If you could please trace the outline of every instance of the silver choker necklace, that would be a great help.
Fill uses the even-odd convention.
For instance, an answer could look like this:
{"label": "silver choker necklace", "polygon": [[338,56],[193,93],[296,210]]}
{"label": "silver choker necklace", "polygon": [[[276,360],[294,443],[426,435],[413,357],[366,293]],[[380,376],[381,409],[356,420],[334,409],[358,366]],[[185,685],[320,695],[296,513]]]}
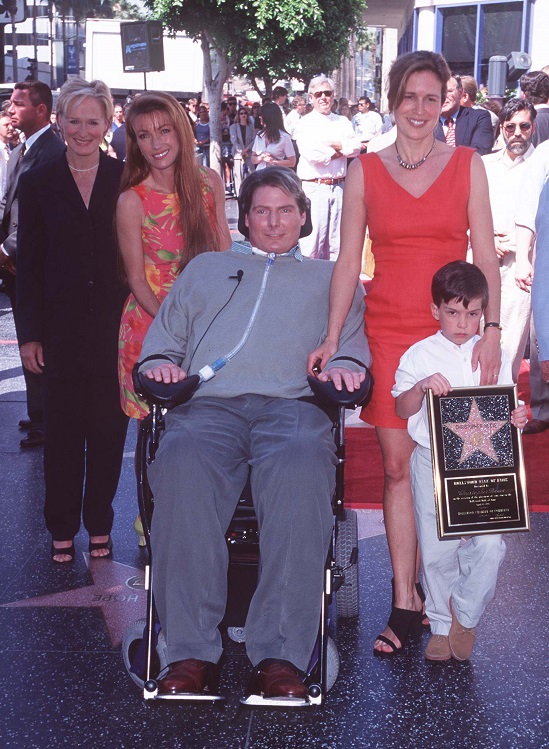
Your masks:
{"label": "silver choker necklace", "polygon": [[402,159],[399,153],[398,148],[395,141],[395,146],[397,158],[399,165],[404,168],[408,170],[414,170],[421,166],[426,160],[433,150],[435,145],[435,139],[433,139],[433,143],[430,149],[426,155],[419,161],[413,164],[408,163]]}
{"label": "silver choker necklace", "polygon": [[91,167],[86,169],[78,169],[74,167],[67,161],[69,168],[73,171],[82,173],[83,172],[88,172],[98,168],[99,164],[99,163],[94,166]]}

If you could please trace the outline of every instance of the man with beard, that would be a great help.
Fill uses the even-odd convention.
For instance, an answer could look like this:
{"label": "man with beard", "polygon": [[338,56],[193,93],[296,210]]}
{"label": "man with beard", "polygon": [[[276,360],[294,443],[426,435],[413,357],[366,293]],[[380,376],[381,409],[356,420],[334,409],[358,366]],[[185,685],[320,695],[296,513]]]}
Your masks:
{"label": "man with beard", "polygon": [[495,250],[499,260],[502,285],[501,304],[502,346],[508,354],[513,364],[513,378],[516,382],[528,335],[530,312],[530,294],[518,287],[515,282],[516,250],[515,221],[515,211],[527,162],[534,152],[532,141],[535,128],[536,109],[525,99],[513,98],[506,103],[498,117],[505,148],[497,152],[482,157],[487,172],[494,229]]}

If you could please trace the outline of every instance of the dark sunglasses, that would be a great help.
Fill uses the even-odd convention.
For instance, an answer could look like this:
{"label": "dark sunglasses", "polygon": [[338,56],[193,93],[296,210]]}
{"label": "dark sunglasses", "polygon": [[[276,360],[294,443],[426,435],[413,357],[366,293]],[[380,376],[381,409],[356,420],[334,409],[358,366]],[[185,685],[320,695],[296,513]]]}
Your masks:
{"label": "dark sunglasses", "polygon": [[320,96],[324,96],[327,98],[331,98],[333,95],[333,91],[329,90],[325,90],[323,91],[318,91],[313,93],[314,98],[319,99],[322,97]]}
{"label": "dark sunglasses", "polygon": [[[532,127],[532,123],[524,122],[520,123],[516,123],[522,132],[526,132],[530,131]],[[507,134],[511,134],[515,133],[516,129],[516,124],[509,123],[504,125],[503,127]]]}

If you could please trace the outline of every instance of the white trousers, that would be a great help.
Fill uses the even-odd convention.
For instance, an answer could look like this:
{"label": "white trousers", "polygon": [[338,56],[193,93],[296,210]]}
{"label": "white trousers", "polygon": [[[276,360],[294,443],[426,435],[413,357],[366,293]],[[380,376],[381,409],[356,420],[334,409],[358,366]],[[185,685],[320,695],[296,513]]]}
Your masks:
{"label": "white trousers", "polygon": [[411,480],[416,526],[422,561],[426,599],[426,612],[430,621],[432,634],[448,635],[452,620],[449,603],[451,597],[453,610],[458,620],[464,627],[471,628],[476,626],[488,604],[494,596],[499,568],[505,556],[506,547],[501,534],[470,536],[465,539],[448,539],[442,540],[438,539],[432,472],[432,459],[430,450],[417,446],[411,457]]}
{"label": "white trousers", "polygon": [[303,181],[302,185],[304,191],[311,203],[312,233],[307,237],[300,239],[300,248],[303,255],[311,258],[336,261],[339,254],[340,242],[340,222],[342,206],[343,182],[333,185],[325,185],[312,182]]}
{"label": "white trousers", "polygon": [[500,266],[501,286],[501,304],[502,346],[508,355],[512,363],[513,382],[517,382],[519,372],[529,334],[530,309],[531,305],[531,294],[519,289],[515,281],[515,272],[516,258],[514,252],[510,252],[503,259]]}

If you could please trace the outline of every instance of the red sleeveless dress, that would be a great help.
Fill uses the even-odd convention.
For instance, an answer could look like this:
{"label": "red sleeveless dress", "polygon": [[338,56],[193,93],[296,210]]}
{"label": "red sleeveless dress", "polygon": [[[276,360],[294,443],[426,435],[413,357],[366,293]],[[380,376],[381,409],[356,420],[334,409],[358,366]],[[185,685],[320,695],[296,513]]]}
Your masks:
{"label": "red sleeveless dress", "polygon": [[470,192],[470,163],[475,150],[458,146],[443,171],[426,192],[418,198],[413,197],[392,178],[376,152],[360,156],[364,175],[364,198],[367,209],[367,219],[375,262],[374,278],[366,298],[365,328],[372,355],[372,372],[375,383],[372,400],[362,413],[361,418],[374,426],[406,429],[407,422],[396,416],[394,401],[391,392],[400,358],[411,345],[437,331],[438,326],[430,311],[432,277],[439,268],[450,261],[466,258],[468,243],[468,225],[467,208]]}

